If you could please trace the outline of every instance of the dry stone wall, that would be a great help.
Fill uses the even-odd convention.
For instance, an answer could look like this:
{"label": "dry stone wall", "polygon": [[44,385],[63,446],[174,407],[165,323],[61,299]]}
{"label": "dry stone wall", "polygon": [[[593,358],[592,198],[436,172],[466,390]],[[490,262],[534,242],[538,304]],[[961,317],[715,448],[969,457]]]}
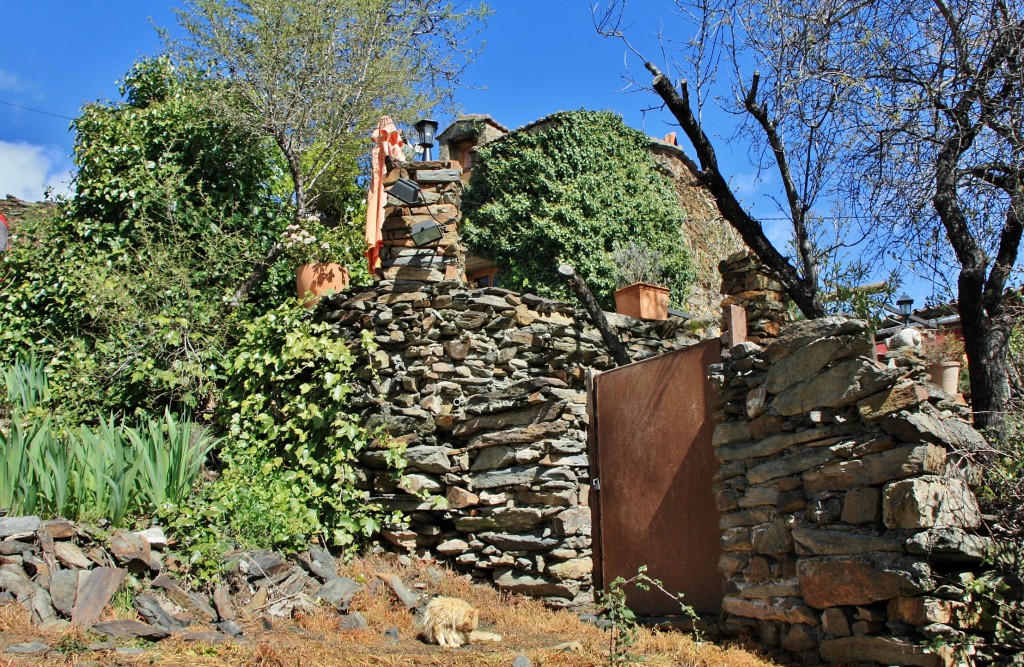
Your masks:
{"label": "dry stone wall", "polygon": [[[360,458],[365,467],[362,484],[376,502],[406,512],[408,523],[383,530],[383,536],[399,548],[429,553],[476,577],[490,579],[501,588],[546,599],[556,605],[591,601],[592,563],[588,457],[586,449],[587,408],[586,377],[590,370],[606,370],[615,366],[596,329],[571,306],[496,288],[472,289],[457,281],[425,282],[382,281],[366,291],[326,297],[319,315],[337,324],[339,335],[356,340],[366,331],[379,348],[363,360],[365,367],[354,404],[366,412],[368,425],[385,428],[392,442],[404,445],[409,467],[400,481],[386,471],[386,449],[373,449]],[[612,314],[607,315],[634,360],[684,347],[698,341],[677,319],[651,324]]]}
{"label": "dry stone wall", "polygon": [[782,648],[806,662],[940,665],[944,658],[921,647],[936,636],[978,631],[964,605],[949,597],[946,583],[972,577],[990,540],[978,534],[982,516],[970,487],[972,475],[960,454],[986,446],[982,438],[970,425],[968,409],[933,385],[918,381],[922,369],[890,366],[874,361],[872,338],[864,321],[833,317],[785,325],[777,338],[761,335],[759,343],[743,342],[725,351],[723,363],[713,366],[710,374],[720,393],[714,444],[721,466],[714,489],[721,514],[722,549],[719,568],[726,579],[723,628],[732,633],[752,635],[765,645]]}

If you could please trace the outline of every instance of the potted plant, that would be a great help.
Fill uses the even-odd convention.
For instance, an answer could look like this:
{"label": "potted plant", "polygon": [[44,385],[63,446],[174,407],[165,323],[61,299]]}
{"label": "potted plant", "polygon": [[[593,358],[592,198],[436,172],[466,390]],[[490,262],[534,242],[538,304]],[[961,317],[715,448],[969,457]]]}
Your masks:
{"label": "potted plant", "polygon": [[926,363],[926,370],[930,376],[932,383],[937,385],[947,393],[953,395],[958,393],[959,376],[964,352],[963,342],[954,333],[947,332],[936,334],[925,339],[921,346],[921,354]]}
{"label": "potted plant", "polygon": [[657,253],[645,245],[630,241],[626,243],[616,242],[613,246],[612,256],[616,270],[616,281],[619,288],[614,293],[617,313],[644,320],[665,320],[668,316],[669,288],[658,284],[662,278],[662,266]]}
{"label": "potted plant", "polygon": [[309,216],[300,224],[295,222],[287,227],[281,239],[285,249],[283,254],[296,264],[296,285],[298,297],[305,299],[304,305],[309,308],[315,306],[321,296],[346,289],[349,284],[349,273],[347,268],[333,261],[337,257],[342,245],[335,230],[327,227],[315,216]]}

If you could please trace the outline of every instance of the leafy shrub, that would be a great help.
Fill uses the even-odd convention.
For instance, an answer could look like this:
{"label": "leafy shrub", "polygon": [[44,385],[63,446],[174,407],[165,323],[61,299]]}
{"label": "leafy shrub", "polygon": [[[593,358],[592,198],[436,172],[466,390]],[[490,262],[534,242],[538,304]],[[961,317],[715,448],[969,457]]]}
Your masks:
{"label": "leafy shrub", "polygon": [[[288,551],[303,548],[317,535],[334,546],[353,547],[360,536],[368,536],[379,528],[383,520],[394,520],[368,501],[368,493],[357,488],[356,458],[374,439],[347,407],[354,357],[345,342],[336,336],[330,325],[314,322],[308,311],[294,300],[254,320],[235,350],[219,415],[227,434],[219,455],[224,471],[186,507],[177,509],[171,527],[194,565],[207,572],[225,542],[251,547],[268,547]],[[202,529],[210,524],[220,527],[219,535]]]}
{"label": "leafy shrub", "polygon": [[572,264],[605,307],[611,308],[617,267],[612,254],[614,243],[630,241],[648,246],[660,259],[664,282],[671,290],[671,300],[677,304],[683,302],[694,272],[681,235],[682,214],[669,178],[658,170],[649,149],[650,141],[643,133],[627,127],[613,112],[578,111],[553,114],[543,127],[513,133],[479,148],[465,202],[467,221],[464,234],[470,249],[493,259],[499,265],[504,286],[558,298],[569,298],[568,290],[555,269],[562,263]]}
{"label": "leafy shrub", "polygon": [[0,452],[5,456],[0,471],[0,505],[13,511],[88,520],[106,519],[117,526],[134,517],[152,513],[164,506],[183,502],[193,489],[206,456],[216,442],[205,431],[165,413],[163,419],[149,419],[138,427],[101,418],[96,426],[64,427],[39,401],[48,395],[48,384],[41,365],[29,362],[2,369],[11,424],[6,433],[0,429]]}

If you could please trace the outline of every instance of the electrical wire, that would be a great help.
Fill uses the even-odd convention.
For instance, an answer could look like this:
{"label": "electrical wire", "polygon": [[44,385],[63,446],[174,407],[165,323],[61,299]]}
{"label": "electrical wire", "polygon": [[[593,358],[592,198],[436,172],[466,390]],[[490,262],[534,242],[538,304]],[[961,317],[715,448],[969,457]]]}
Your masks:
{"label": "electrical wire", "polygon": [[1,100],[0,103],[1,104],[50,116],[67,120],[75,120],[75,118],[70,117],[50,112],[29,107]]}

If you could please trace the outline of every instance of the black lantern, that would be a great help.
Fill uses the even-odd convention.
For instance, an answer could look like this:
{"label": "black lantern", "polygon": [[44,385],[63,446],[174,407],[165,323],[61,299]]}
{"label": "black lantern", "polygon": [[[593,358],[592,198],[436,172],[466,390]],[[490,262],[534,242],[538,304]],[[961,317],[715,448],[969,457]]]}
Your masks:
{"label": "black lantern", "polygon": [[900,312],[904,318],[904,326],[908,326],[910,316],[912,312],[913,299],[905,293],[898,298],[896,303],[900,310]]}
{"label": "black lantern", "polygon": [[431,159],[430,149],[434,146],[435,136],[439,124],[436,121],[428,119],[422,119],[414,125],[417,132],[418,145],[423,148],[422,160],[427,161]]}

